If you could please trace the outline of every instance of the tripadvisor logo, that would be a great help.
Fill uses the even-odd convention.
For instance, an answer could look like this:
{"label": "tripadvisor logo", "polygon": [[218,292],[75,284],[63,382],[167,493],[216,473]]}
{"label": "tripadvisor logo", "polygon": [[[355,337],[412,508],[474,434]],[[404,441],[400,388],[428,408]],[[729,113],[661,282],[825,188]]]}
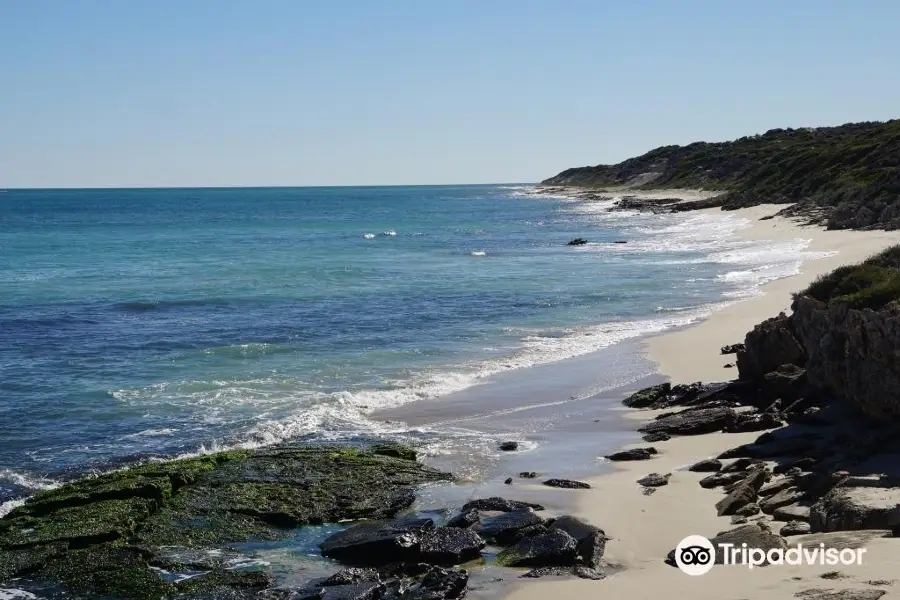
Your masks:
{"label": "tripadvisor logo", "polygon": [[720,543],[714,546],[707,538],[697,535],[692,535],[683,539],[676,548],[674,559],[679,569],[688,575],[695,576],[703,575],[710,571],[716,562],[717,554],[722,565],[745,565],[750,569],[767,564],[776,565],[816,565],[841,566],[861,565],[863,555],[867,549],[846,549],[826,548],[823,543],[816,546],[804,546],[798,543],[795,547],[767,549],[749,547],[746,543],[739,546],[731,543]]}

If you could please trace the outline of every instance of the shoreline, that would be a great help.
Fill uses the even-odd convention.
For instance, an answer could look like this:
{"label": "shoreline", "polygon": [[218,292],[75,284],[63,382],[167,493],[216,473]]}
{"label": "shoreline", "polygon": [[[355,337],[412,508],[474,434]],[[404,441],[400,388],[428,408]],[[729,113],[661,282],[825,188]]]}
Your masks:
{"label": "shoreline", "polygon": [[[506,598],[513,600],[538,600],[554,594],[577,599],[601,596],[654,599],[680,593],[695,599],[794,598],[796,594],[814,587],[836,590],[865,586],[870,581],[894,581],[894,547],[885,539],[865,539],[866,561],[860,566],[842,568],[846,578],[828,582],[819,577],[836,568],[827,566],[782,566],[751,570],[741,567],[717,567],[702,577],[688,577],[662,560],[687,535],[711,536],[734,527],[728,516],[718,517],[712,505],[722,497],[719,490],[702,488],[697,483],[705,474],[686,471],[691,464],[757,438],[761,432],[718,434],[678,437],[654,445],[661,453],[651,460],[608,464],[613,470],[587,479],[593,488],[579,491],[574,501],[575,515],[605,530],[611,539],[603,560],[618,571],[601,582],[576,579],[551,579],[514,585]],[[762,284],[757,296],[730,304],[695,324],[644,339],[642,346],[647,357],[657,365],[657,373],[674,383],[713,382],[735,379],[737,368],[724,368],[724,363],[734,363],[734,355],[720,355],[720,347],[739,342],[758,323],[783,311],[789,313],[793,293],[807,287],[815,278],[842,265],[856,263],[900,241],[900,232],[840,230],[831,232],[782,217],[760,220],[782,210],[786,205],[761,205],[728,212],[751,220],[751,226],[737,233],[746,239],[785,239],[798,236],[811,241],[805,250],[832,254],[802,262],[798,274]],[[651,496],[642,495],[637,480],[651,472],[673,473],[668,485]],[[621,409],[620,414],[636,428],[662,411]],[[635,430],[635,442],[624,449],[650,445],[639,441]],[[702,209],[696,213],[721,213],[720,209]]]}

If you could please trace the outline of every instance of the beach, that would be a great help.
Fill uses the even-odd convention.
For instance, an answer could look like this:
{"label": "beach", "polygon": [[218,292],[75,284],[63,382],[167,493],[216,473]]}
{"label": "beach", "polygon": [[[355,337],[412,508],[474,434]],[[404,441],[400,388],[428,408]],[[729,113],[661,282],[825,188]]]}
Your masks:
{"label": "beach", "polygon": [[[770,566],[751,570],[743,566],[717,566],[704,576],[690,577],[662,561],[683,537],[696,534],[711,537],[732,527],[729,517],[717,517],[714,505],[721,497],[721,491],[701,488],[698,483],[704,474],[686,471],[686,467],[701,459],[712,458],[727,449],[756,439],[760,432],[679,437],[653,444],[661,453],[652,460],[613,464],[613,472],[589,479],[592,489],[577,492],[575,514],[604,529],[610,538],[604,558],[608,565],[623,568],[604,580],[546,580],[519,584],[508,597],[515,600],[536,600],[548,597],[583,598],[654,598],[679,596],[694,599],[791,598],[808,590],[888,590],[896,574],[894,542],[863,532],[845,532],[845,542],[860,544],[867,550],[862,566],[840,567],[840,575],[819,576],[837,569],[832,566]],[[763,205],[734,212],[754,223],[740,234],[751,238],[775,240],[800,237],[810,240],[809,250],[834,254],[803,263],[799,274],[764,284],[761,295],[728,306],[698,324],[645,340],[644,347],[648,357],[658,364],[660,374],[675,383],[723,381],[737,377],[737,369],[723,367],[734,362],[734,355],[720,355],[720,347],[743,341],[744,336],[756,324],[791,308],[791,294],[804,288],[818,276],[842,265],[856,263],[900,241],[899,232],[865,231],[826,231],[820,227],[803,226],[782,217],[760,220],[779,211],[783,206]],[[643,495],[636,481],[651,472],[672,473],[669,484],[652,495]],[[636,425],[655,416],[656,412],[623,410],[622,414]],[[810,535],[806,543],[818,545],[816,535]],[[788,537],[789,544],[800,540]]]}

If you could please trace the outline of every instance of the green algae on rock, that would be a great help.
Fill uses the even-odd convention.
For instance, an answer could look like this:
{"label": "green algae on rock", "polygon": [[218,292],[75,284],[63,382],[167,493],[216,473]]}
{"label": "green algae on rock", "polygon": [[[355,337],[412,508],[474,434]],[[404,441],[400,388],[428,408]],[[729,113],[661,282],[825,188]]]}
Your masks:
{"label": "green algae on rock", "polygon": [[173,565],[169,549],[176,545],[186,551],[217,550],[232,543],[288,539],[298,526],[354,519],[392,517],[412,504],[416,485],[450,479],[450,475],[415,463],[415,451],[398,444],[383,444],[368,450],[352,448],[286,445],[251,451],[230,451],[195,458],[143,464],[128,469],[84,479],[37,494],[0,521],[0,586],[17,577],[16,585],[61,586],[75,596],[122,598],[222,597],[226,590],[264,589],[271,584],[268,573],[235,573],[216,567],[183,582],[166,581],[158,570]]}

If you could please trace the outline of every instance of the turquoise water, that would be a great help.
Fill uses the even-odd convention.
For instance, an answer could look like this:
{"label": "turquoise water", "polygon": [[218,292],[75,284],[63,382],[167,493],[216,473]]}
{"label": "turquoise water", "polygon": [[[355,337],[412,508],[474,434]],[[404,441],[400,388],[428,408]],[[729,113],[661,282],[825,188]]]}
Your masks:
{"label": "turquoise water", "polygon": [[[727,216],[653,215],[607,212],[608,204],[537,195],[527,186],[88,190],[9,190],[0,200],[0,502],[75,473],[141,457],[179,454],[217,447],[266,444],[285,439],[344,439],[386,433],[403,435],[402,427],[386,428],[367,416],[371,411],[462,389],[495,373],[580,355],[627,338],[696,320],[708,310],[796,267],[803,243],[780,248],[734,241],[739,221]],[[592,243],[570,248],[566,242],[581,235]]]}

